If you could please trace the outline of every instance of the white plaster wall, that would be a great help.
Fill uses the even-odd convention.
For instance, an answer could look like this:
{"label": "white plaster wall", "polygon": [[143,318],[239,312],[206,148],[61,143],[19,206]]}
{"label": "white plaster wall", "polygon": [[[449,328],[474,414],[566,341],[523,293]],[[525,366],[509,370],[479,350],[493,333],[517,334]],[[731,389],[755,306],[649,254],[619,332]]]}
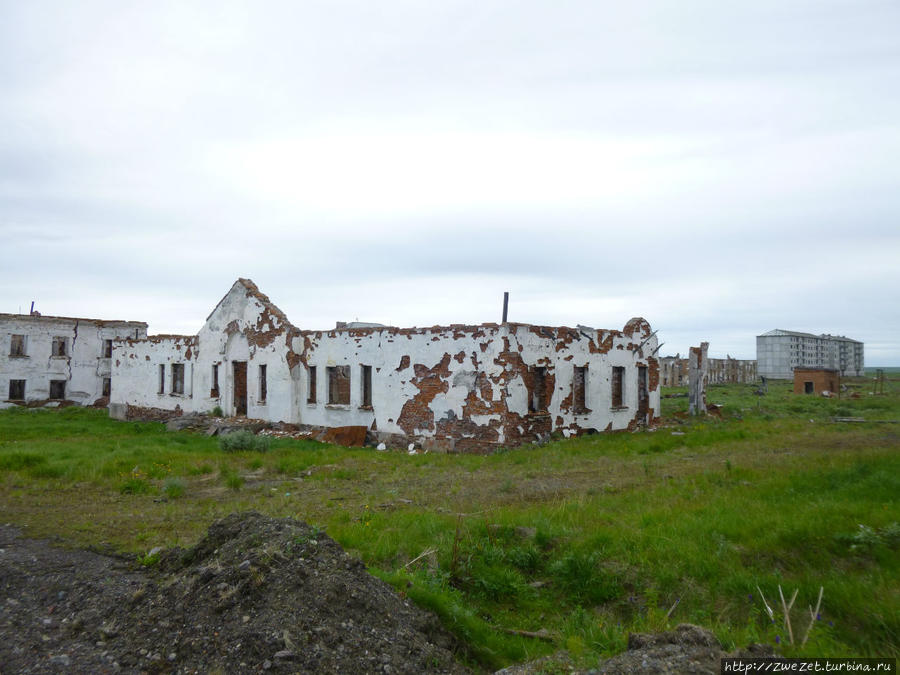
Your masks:
{"label": "white plaster wall", "polygon": [[[110,400],[111,409],[118,417],[125,413],[122,407],[126,404],[134,406],[174,410],[178,408],[187,413],[194,410],[192,395],[195,387],[196,367],[196,339],[189,336],[153,336],[144,340],[130,340],[114,343],[112,363],[112,390]],[[184,394],[172,393],[172,364],[184,363]],[[159,392],[159,365],[165,366],[165,381],[163,394]]]}
{"label": "white plaster wall", "polygon": [[[437,394],[429,404],[436,422],[450,415],[462,418],[467,395],[476,385],[476,374],[482,372],[492,379],[500,378],[505,366],[497,363],[508,339],[510,352],[518,353],[527,366],[544,366],[555,378],[555,388],[547,407],[554,427],[575,424],[580,427],[603,430],[611,423],[613,429],[626,429],[638,410],[638,365],[649,365],[647,358],[657,347],[656,337],[649,339],[640,352],[627,349],[635,340],[618,332],[586,330],[585,335],[558,349],[560,342],[555,335],[539,336],[529,326],[508,325],[493,327],[453,327],[404,331],[381,329],[369,331],[340,330],[306,334],[312,346],[306,353],[307,365],[317,367],[317,401],[306,404],[309,378],[305,368],[300,376],[301,404],[300,418],[303,423],[327,426],[362,425],[393,433],[405,433],[397,423],[405,403],[420,392],[414,383],[416,363],[432,370],[449,356],[448,375],[440,377],[447,389]],[[521,376],[513,374],[505,386],[492,382],[492,401],[504,397],[510,413],[528,414],[528,393]],[[351,379],[350,405],[327,405],[328,366],[350,365]],[[562,400],[571,395],[575,365],[588,367],[585,400],[590,413],[578,414],[561,408]],[[611,375],[613,366],[625,366],[624,407],[616,409],[611,408]],[[361,409],[361,365],[373,366],[373,410]],[[659,415],[659,386],[649,392],[649,407]],[[591,353],[590,342],[596,347],[611,337],[613,347],[605,354]],[[501,420],[502,414],[496,413],[473,417],[473,421],[483,424]],[[297,337],[292,348],[299,353],[303,348],[303,337]],[[405,355],[409,357],[409,366],[401,371],[397,369]],[[430,435],[434,430],[415,428],[415,434]]]}
{"label": "white plaster wall", "polygon": [[[638,410],[638,366],[649,366],[648,360],[640,354],[652,355],[657,345],[657,337],[651,337],[643,346],[641,354],[627,348],[630,344],[643,342],[643,336],[631,337],[620,332],[595,329],[581,329],[577,331],[578,338],[564,345],[554,337],[538,335],[527,326],[515,326],[509,335],[514,349],[521,345],[521,356],[527,364],[543,366],[555,376],[555,390],[547,408],[554,422],[554,428],[575,423],[578,427],[603,430],[611,423],[614,430],[627,428]],[[573,407],[568,410],[562,409],[562,403],[573,391],[575,366],[587,368],[585,387],[585,407],[591,412],[575,413]],[[612,367],[624,367],[623,390],[623,406],[612,408]],[[649,391],[649,407],[659,414],[659,387]],[[613,347],[606,353],[592,353],[590,346],[603,344],[611,338]],[[512,411],[524,414],[527,410],[528,400],[524,398],[516,401],[518,408],[510,407]],[[559,417],[564,421],[562,425],[556,424]]]}
{"label": "white plaster wall", "polygon": [[[66,398],[86,406],[102,397],[103,379],[110,376],[110,359],[103,356],[105,340],[146,335],[146,324],[135,322],[117,322],[96,320],[52,317],[34,317],[27,315],[0,315],[0,408],[14,405],[6,401],[9,391],[9,380],[26,379],[26,401],[43,400],[49,397],[51,380],[66,380]],[[12,334],[26,335],[26,357],[10,357]],[[67,356],[51,357],[53,339],[62,336],[67,339]]]}

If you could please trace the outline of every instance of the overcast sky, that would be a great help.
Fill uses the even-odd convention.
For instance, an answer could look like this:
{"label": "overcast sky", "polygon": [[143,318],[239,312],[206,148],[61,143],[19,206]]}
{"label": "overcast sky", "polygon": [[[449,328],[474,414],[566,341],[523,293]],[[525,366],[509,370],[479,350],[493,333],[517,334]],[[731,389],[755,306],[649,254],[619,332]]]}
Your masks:
{"label": "overcast sky", "polygon": [[632,315],[648,319],[671,355],[708,339],[711,356],[755,357],[755,336],[773,328],[841,334],[865,341],[867,365],[900,365],[900,3],[895,0],[705,0],[692,2],[340,0],[236,3],[0,1],[0,312],[27,312],[33,299],[42,314],[146,320],[152,333],[194,333],[237,277],[251,277],[300,328],[330,328],[336,320],[373,321],[403,326],[500,321],[503,290],[511,291],[511,321],[620,329]]}

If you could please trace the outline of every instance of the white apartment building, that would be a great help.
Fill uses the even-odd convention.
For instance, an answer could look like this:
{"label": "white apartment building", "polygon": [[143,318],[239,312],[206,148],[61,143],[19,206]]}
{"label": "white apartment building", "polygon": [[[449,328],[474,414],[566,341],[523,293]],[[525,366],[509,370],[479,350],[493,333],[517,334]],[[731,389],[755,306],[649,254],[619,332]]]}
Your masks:
{"label": "white apartment building", "polygon": [[808,333],[778,329],[774,329],[756,337],[757,353],[758,375],[775,379],[792,379],[794,368],[824,368],[838,370],[842,376],[864,376],[864,343],[842,336],[835,336],[828,334],[815,335]]}
{"label": "white apartment building", "polygon": [[0,314],[0,408],[36,402],[69,401],[84,405],[90,405],[109,398],[111,391],[111,364],[114,342],[123,339],[141,339],[147,337],[147,324],[143,322],[125,321],[110,321],[80,318],[45,316],[34,314]]}

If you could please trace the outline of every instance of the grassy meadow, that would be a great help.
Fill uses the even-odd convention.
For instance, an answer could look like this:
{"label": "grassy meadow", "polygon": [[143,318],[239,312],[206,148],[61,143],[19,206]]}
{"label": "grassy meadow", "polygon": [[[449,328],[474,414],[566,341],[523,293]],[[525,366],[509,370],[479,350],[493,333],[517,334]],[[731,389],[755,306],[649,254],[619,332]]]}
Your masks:
{"label": "grassy meadow", "polygon": [[[712,386],[707,399],[721,406],[719,415],[689,420],[685,397],[663,398],[664,426],[653,431],[601,434],[512,449],[489,456],[422,455],[336,447],[309,441],[272,439],[267,449],[224,451],[218,439],[187,432],[166,432],[162,424],[113,421],[103,411],[77,408],[54,410],[15,408],[0,412],[0,519],[24,527],[30,536],[53,537],[65,545],[142,555],[155,546],[191,546],[213,520],[234,511],[252,509],[276,516],[291,516],[321,527],[376,574],[439,616],[468,645],[471,662],[490,669],[564,649],[585,666],[625,648],[628,632],[665,629],[686,621],[707,626],[729,647],[767,641],[789,656],[900,656],[900,423],[900,378],[889,372],[885,395],[871,395],[871,379],[849,380],[856,398],[831,399],[791,394],[789,382],[771,382],[767,396],[755,396],[753,385]],[[795,645],[789,645],[778,598],[779,583],[787,595],[799,591],[792,614]],[[805,647],[800,644],[821,586],[825,596]],[[834,416],[864,418],[865,423],[833,423]],[[776,611],[775,622],[768,617],[758,589]]]}

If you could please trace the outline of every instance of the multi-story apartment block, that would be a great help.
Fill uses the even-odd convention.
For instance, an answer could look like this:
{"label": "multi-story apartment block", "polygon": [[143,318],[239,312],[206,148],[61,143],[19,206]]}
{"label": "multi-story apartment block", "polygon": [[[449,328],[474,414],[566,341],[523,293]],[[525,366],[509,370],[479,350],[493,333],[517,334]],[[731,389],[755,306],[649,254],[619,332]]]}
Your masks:
{"label": "multi-story apartment block", "polygon": [[142,339],[147,337],[147,324],[142,322],[119,321],[43,316],[36,314],[0,314],[0,408],[18,404],[41,401],[71,401],[84,405],[90,405],[101,399],[108,399],[111,392],[111,365],[114,341],[125,338]]}
{"label": "multi-story apartment block", "polygon": [[842,336],[820,335],[776,329],[757,336],[758,375],[776,379],[791,379],[795,368],[820,368],[838,370],[842,376],[862,376],[864,372],[864,343]]}

